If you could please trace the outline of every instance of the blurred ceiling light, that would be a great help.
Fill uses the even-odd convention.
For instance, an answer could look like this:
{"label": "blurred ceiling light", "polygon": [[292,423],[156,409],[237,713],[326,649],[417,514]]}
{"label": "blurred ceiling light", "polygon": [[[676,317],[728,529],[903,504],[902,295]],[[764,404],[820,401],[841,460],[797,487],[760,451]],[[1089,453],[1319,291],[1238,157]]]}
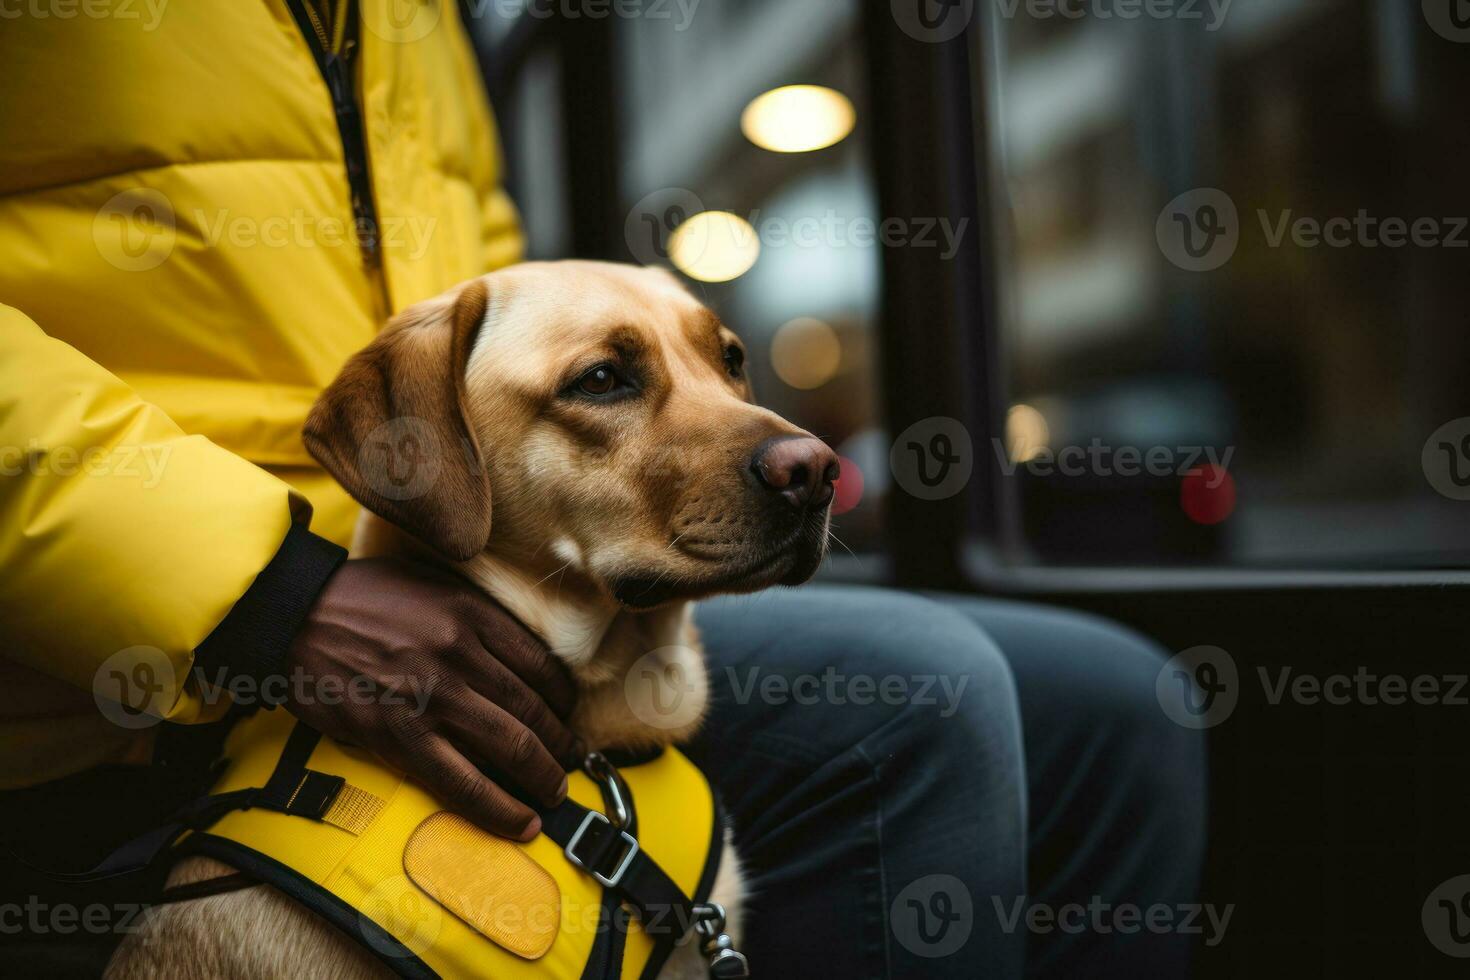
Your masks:
{"label": "blurred ceiling light", "polygon": [[669,257],[676,267],[689,277],[706,282],[725,282],[739,277],[749,270],[759,256],[760,244],[755,229],[741,217],[726,211],[705,211],[694,214],[674,229],[668,243]]}
{"label": "blurred ceiling light", "polygon": [[777,152],[792,153],[815,151],[840,142],[852,131],[855,123],[855,110],[850,100],[841,93],[827,87],[812,85],[789,85],[769,91],[752,100],[741,114],[741,129],[750,141],[760,147]]}
{"label": "blurred ceiling light", "polygon": [[774,334],[771,345],[772,366],[780,379],[793,388],[805,390],[815,389],[825,384],[835,376],[840,365],[842,349],[840,340],[835,330],[828,323],[809,317],[800,317],[783,324]]}
{"label": "blurred ceiling light", "polygon": [[1050,433],[1045,416],[1035,408],[1022,402],[1010,407],[1006,422],[1006,444],[1008,456],[1013,463],[1025,463],[1037,457],[1049,445]]}

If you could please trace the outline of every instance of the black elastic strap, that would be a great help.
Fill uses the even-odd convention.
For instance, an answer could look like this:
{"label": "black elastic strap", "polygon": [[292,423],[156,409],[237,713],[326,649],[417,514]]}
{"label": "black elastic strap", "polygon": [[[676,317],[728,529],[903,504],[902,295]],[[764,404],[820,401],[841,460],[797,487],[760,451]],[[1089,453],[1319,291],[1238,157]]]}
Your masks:
{"label": "black elastic strap", "polygon": [[254,788],[198,798],[174,813],[170,823],[156,828],[123,844],[91,869],[79,872],[63,872],[37,867],[17,857],[30,870],[60,882],[81,883],[103,880],[140,871],[150,866],[158,856],[185,832],[198,826],[207,826],[226,813],[236,809],[247,808],[259,789]]}
{"label": "black elastic strap", "polygon": [[320,738],[320,734],[298,722],[293,729],[271,776],[264,787],[255,787],[197,798],[176,811],[169,822],[125,843],[92,869],[79,872],[62,872],[36,867],[22,860],[26,867],[52,879],[65,882],[90,882],[137,872],[149,867],[159,855],[187,831],[205,829],[229,812],[257,807],[320,820],[345,782],[344,778],[306,769],[306,763]]}
{"label": "black elastic strap", "polygon": [[244,872],[236,872],[213,878],[165,888],[155,903],[161,905],[193,900],[231,892],[261,884],[255,877]]}

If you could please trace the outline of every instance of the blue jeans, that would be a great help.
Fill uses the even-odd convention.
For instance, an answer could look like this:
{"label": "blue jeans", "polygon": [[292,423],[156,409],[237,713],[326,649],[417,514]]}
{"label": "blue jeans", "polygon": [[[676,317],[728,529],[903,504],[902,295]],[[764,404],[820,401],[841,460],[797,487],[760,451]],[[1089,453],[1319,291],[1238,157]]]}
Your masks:
{"label": "blue jeans", "polygon": [[858,977],[1177,977],[1187,975],[1191,935],[1140,928],[1113,910],[1195,903],[1205,826],[1205,758],[1200,734],[1174,725],[1159,708],[1153,689],[1163,654],[1148,641],[1100,619],[1038,606],[961,596],[922,596],[878,589],[815,586],[709,601],[696,611],[710,659],[713,712],[692,754],[714,777],[732,819],[751,888],[744,945],[756,976]]}

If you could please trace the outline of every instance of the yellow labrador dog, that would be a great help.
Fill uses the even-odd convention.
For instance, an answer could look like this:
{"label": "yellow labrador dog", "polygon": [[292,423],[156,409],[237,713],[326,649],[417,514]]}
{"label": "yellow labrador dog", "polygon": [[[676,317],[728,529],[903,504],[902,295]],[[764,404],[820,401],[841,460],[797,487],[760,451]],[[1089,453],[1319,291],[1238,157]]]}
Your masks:
{"label": "yellow labrador dog", "polygon": [[[837,458],[824,443],[752,401],[740,340],[666,272],[599,262],[526,263],[472,281],[405,311],[345,367],[312,412],[304,435],[310,449],[366,507],[352,550],[356,556],[406,554],[453,567],[509,609],[569,665],[581,692],[570,727],[593,748],[642,749],[680,742],[695,732],[704,714],[708,686],[688,602],[694,598],[805,581],[824,559]],[[373,955],[270,888],[257,887],[160,907],[118,952],[109,976],[367,976],[385,972]],[[653,686],[623,682],[633,664],[653,651],[671,661],[652,676],[682,677],[685,694],[672,724],[653,709]],[[389,480],[372,447],[409,425],[428,472]],[[726,848],[711,897],[729,912],[727,931],[738,942],[743,886],[733,850]],[[230,869],[209,859],[191,858],[173,870],[170,885],[217,877]],[[698,944],[690,942],[669,959],[663,976],[703,976]],[[646,691],[650,705],[632,703],[630,692]]]}

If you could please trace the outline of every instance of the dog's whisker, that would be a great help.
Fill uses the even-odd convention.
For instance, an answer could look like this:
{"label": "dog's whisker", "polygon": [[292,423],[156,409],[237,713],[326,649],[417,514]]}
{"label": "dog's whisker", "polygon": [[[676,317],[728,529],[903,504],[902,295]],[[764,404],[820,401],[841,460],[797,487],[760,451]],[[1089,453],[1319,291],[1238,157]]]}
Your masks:
{"label": "dog's whisker", "polygon": [[830,539],[837,542],[842,548],[848,552],[851,556],[856,557],[852,549],[843,541],[835,533],[829,525],[827,532]]}
{"label": "dog's whisker", "polygon": [[560,572],[564,572],[570,565],[571,561],[569,560],[561,566],[546,575],[534,584],[538,586]]}

